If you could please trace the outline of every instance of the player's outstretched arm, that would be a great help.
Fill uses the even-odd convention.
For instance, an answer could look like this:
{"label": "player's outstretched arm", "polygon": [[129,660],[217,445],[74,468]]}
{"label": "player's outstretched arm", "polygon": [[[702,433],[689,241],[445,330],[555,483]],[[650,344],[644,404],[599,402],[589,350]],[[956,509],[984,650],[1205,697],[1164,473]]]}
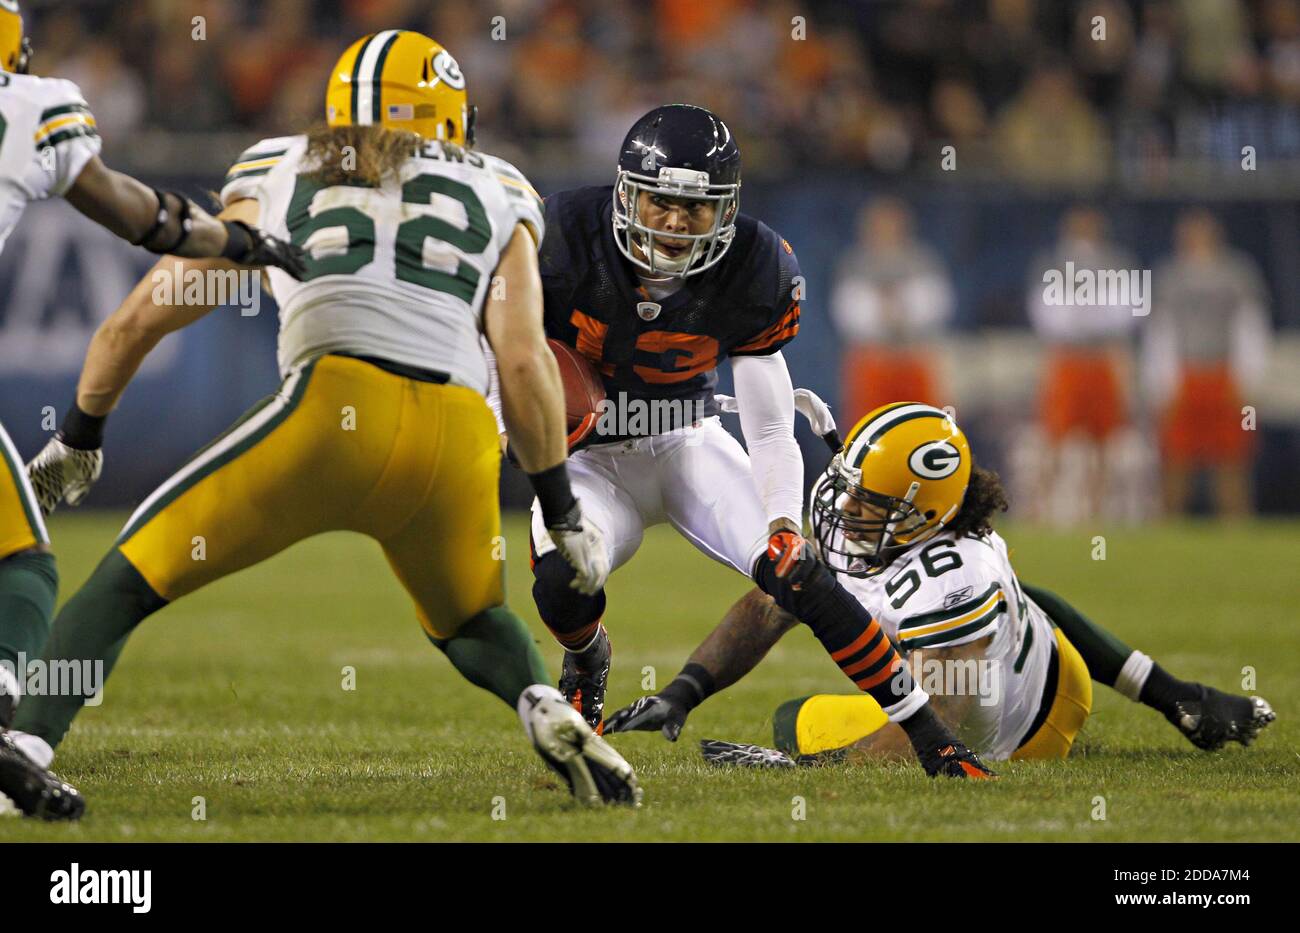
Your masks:
{"label": "player's outstretched arm", "polygon": [[722,621],[692,653],[681,673],[657,695],[643,697],[615,713],[606,721],[605,732],[661,730],[670,741],[676,741],[689,713],[710,695],[732,685],[753,669],[784,634],[797,624],[797,619],[777,606],[773,600],[759,589],[755,588],[743,596],[730,608]]}
{"label": "player's outstretched arm", "polygon": [[[144,276],[114,313],[98,327],[89,345],[78,384],[76,397],[56,434],[26,468],[43,512],[48,515],[61,500],[75,506],[81,502],[102,470],[102,441],[104,422],[146,356],[164,336],[192,323],[210,312],[216,305],[204,303],[178,305],[155,302],[156,271],[183,280],[192,270],[205,275],[208,270],[230,270],[235,265],[227,259],[177,259],[167,256]],[[246,199],[232,203],[219,217],[232,222],[255,220],[259,209],[256,200]]]}
{"label": "player's outstretched arm", "polygon": [[278,266],[297,279],[305,274],[301,247],[272,237],[252,225],[257,215],[237,219],[215,218],[187,198],[174,192],[161,192],[147,186],[130,176],[110,169],[96,156],[88,161],[65,197],[78,211],[129,242],[157,253],[190,258],[223,258],[246,266]]}
{"label": "player's outstretched arm", "polygon": [[558,550],[577,573],[571,585],[588,596],[602,588],[609,572],[609,557],[599,530],[589,522],[584,524],[580,506],[572,491],[566,469],[567,435],[561,376],[543,329],[543,298],[535,242],[526,225],[519,223],[494,273],[501,278],[502,288],[491,288],[484,310],[485,334],[496,357],[502,415],[512,446],[537,495],[546,527]]}

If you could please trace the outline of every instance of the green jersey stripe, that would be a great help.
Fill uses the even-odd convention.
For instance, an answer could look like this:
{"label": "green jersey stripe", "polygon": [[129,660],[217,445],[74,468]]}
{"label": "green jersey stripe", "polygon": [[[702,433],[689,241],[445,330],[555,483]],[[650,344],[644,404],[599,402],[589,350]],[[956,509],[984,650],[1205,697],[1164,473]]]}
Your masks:
{"label": "green jersey stripe", "polygon": [[957,618],[978,608],[1000,589],[1000,583],[994,582],[982,594],[969,600],[964,601],[954,606],[911,617],[900,623],[900,635],[904,629],[913,629]]}
{"label": "green jersey stripe", "polygon": [[264,175],[270,172],[271,166],[260,168],[243,170],[238,172],[232,172],[227,175],[225,181],[227,183],[239,179],[257,176]]}
{"label": "green jersey stripe", "polygon": [[38,123],[42,124],[56,117],[67,114],[78,113],[91,115],[91,112],[86,104],[75,103],[53,108],[43,111],[39,118]]}
{"label": "green jersey stripe", "polygon": [[287,149],[259,151],[254,148],[246,151],[238,158],[234,164],[237,165],[247,162],[283,156],[287,153]]}
{"label": "green jersey stripe", "polygon": [[84,125],[77,125],[58,131],[35,145],[37,152],[42,151],[46,148],[56,146],[71,139],[82,137],[94,138],[99,136],[94,128]]}
{"label": "green jersey stripe", "polygon": [[951,629],[909,639],[903,632],[899,633],[900,642],[908,649],[930,647],[935,645],[949,643],[978,632],[993,622],[999,614],[1005,611],[1005,603],[1000,603],[987,613],[969,623],[964,624]]}

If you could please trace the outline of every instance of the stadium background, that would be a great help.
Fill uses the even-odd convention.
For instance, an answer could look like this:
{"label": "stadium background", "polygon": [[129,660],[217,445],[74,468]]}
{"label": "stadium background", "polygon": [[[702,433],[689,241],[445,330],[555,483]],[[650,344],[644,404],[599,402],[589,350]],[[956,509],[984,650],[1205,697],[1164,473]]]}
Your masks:
{"label": "stadium background", "polygon": [[[1170,253],[1176,218],[1189,206],[1207,206],[1223,223],[1229,244],[1251,256],[1264,278],[1272,335],[1263,377],[1248,400],[1260,413],[1255,503],[1263,512],[1300,512],[1300,207],[1300,8],[1287,0],[1183,0],[1147,3],[920,0],[876,3],[502,0],[492,3],[395,1],[118,2],[25,3],[37,71],[78,82],[98,120],[106,161],[156,184],[199,194],[216,188],[234,156],[259,138],[294,132],[322,118],[325,76],[337,55],[356,35],[398,25],[429,31],[457,55],[480,113],[480,146],[515,161],[544,195],[570,185],[611,183],[618,142],[634,117],[662,101],[684,100],[715,108],[738,134],[746,164],[742,208],[768,222],[796,247],[807,282],[800,337],[786,351],[794,378],[838,406],[841,349],[829,309],[837,264],[852,242],[860,206],[879,194],[899,195],[915,212],[917,236],[941,256],[955,292],[954,316],[938,344],[955,407],[986,461],[1005,468],[1019,428],[1036,412],[1044,353],[1029,329],[1024,288],[1036,255],[1053,244],[1062,213],[1075,204],[1097,205],[1108,216],[1113,240],[1149,269]],[[0,258],[0,417],[26,457],[40,449],[52,418],[66,409],[89,335],[149,266],[149,256],[125,246],[59,202],[33,206]],[[89,502],[103,507],[128,507],[275,384],[275,310],[267,303],[254,318],[226,308],[163,343],[127,394],[107,436],[107,472]],[[800,425],[808,468],[820,468],[826,454]],[[1157,412],[1138,390],[1135,422],[1150,431]],[[525,485],[506,475],[506,504],[526,505]],[[1095,16],[1106,18],[1106,41],[1087,41]],[[1243,172],[1242,146],[1255,147],[1257,166]],[[956,171],[940,166],[945,145],[955,146]]]}

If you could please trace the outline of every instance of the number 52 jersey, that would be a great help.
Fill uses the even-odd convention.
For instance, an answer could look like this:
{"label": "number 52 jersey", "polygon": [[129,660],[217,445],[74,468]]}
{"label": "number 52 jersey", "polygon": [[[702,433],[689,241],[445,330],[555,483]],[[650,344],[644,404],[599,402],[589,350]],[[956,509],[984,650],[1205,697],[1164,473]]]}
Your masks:
{"label": "number 52 jersey", "polygon": [[227,175],[221,194],[223,204],[254,197],[260,204],[259,226],[306,249],[308,272],[300,282],[277,269],[267,270],[280,311],[278,361],[282,374],[308,359],[334,352],[376,357],[400,364],[449,374],[451,382],[487,394],[488,370],[480,345],[483,307],[495,268],[519,221],[526,224],[539,244],[544,233],[543,202],[525,178],[507,162],[489,155],[439,142],[426,142],[380,187],[371,187],[358,178],[342,184],[322,184],[307,157],[307,136],[265,139],[243,153]]}

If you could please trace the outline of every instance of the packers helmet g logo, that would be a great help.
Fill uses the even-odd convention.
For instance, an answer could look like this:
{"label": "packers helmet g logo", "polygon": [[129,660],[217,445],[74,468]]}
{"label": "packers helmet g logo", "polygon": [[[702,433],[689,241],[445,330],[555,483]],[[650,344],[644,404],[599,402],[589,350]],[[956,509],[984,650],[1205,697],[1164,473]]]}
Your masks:
{"label": "packers helmet g logo", "polygon": [[961,453],[953,444],[945,440],[930,442],[917,447],[908,458],[909,469],[920,478],[933,480],[942,479],[955,473],[961,464]]}
{"label": "packers helmet g logo", "polygon": [[450,53],[444,49],[437,53],[432,60],[433,69],[439,79],[455,90],[465,90],[465,79],[457,63]]}

